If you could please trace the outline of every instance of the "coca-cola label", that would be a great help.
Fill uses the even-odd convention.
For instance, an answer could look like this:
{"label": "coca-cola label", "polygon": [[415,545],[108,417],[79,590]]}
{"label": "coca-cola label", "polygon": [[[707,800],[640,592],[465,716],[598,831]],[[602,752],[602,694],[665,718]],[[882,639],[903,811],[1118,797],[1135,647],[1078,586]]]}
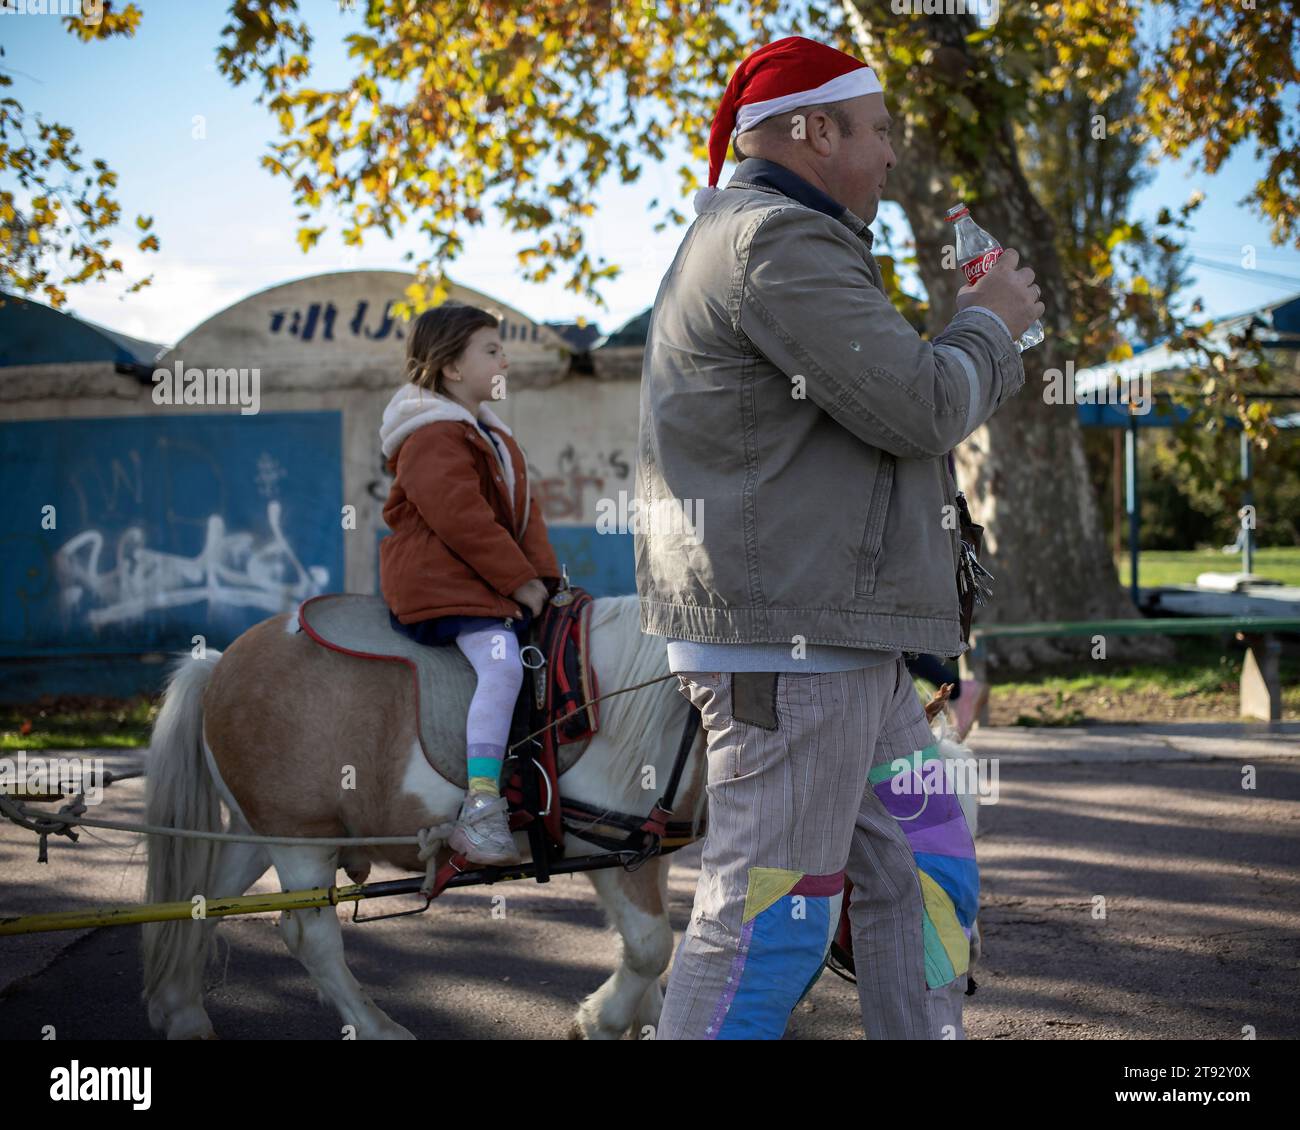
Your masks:
{"label": "coca-cola label", "polygon": [[998,248],[989,251],[983,255],[976,257],[961,265],[968,284],[972,285],[987,273],[1003,253],[1004,249]]}

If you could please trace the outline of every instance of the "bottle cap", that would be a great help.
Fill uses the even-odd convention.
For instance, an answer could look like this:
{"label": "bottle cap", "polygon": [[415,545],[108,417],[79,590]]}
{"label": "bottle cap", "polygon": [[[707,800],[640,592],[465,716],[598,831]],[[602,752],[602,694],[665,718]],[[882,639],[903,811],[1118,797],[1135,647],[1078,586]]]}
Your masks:
{"label": "bottle cap", "polygon": [[951,208],[945,215],[946,222],[952,223],[964,217],[969,216],[969,210],[965,204],[958,204]]}

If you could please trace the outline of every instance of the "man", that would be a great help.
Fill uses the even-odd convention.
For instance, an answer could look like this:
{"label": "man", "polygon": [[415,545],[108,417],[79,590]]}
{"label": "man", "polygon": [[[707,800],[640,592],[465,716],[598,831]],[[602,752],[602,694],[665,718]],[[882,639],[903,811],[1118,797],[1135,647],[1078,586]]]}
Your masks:
{"label": "man", "polygon": [[[1025,374],[1014,341],[1042,311],[1037,288],[1012,249],[976,285],[959,291],[956,317],[932,343],[923,341],[887,300],[868,231],[895,157],[881,84],[862,61],[797,35],[767,45],[742,62],[727,87],[710,136],[710,186],[696,195],[697,215],[656,295],[644,358],[637,485],[638,511],[649,515],[634,538],[642,630],[667,637],[670,666],[707,729],[709,825],[692,919],[674,959],[657,1036],[661,1038],[780,1038],[793,1008],[819,974],[837,919],[846,874],[854,886],[850,912],[864,1027],[869,1038],[939,1038],[959,1033],[963,965],[935,962],[929,896],[905,836],[869,784],[871,770],[933,744],[902,653],[960,654],[955,489],[944,457],[1022,386]],[[725,190],[714,187],[733,133],[740,165]]]}

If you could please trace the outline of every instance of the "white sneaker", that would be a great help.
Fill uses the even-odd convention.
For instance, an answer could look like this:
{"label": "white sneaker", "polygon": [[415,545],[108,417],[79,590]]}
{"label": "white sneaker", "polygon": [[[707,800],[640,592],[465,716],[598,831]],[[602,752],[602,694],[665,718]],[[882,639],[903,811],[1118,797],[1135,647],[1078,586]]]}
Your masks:
{"label": "white sneaker", "polygon": [[483,792],[469,793],[462,804],[457,824],[448,841],[451,849],[462,854],[471,862],[492,865],[503,865],[523,862],[516,848],[508,823],[508,801],[504,796],[493,797]]}

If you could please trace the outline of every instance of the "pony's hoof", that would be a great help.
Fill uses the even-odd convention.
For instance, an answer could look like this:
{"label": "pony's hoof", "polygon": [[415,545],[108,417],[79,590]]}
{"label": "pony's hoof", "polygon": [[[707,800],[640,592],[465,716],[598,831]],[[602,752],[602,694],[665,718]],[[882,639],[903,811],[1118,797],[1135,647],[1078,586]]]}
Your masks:
{"label": "pony's hoof", "polygon": [[204,1010],[187,1008],[170,1017],[166,1027],[166,1038],[170,1041],[199,1040],[209,1040],[218,1038],[209,1018]]}

